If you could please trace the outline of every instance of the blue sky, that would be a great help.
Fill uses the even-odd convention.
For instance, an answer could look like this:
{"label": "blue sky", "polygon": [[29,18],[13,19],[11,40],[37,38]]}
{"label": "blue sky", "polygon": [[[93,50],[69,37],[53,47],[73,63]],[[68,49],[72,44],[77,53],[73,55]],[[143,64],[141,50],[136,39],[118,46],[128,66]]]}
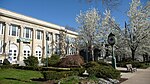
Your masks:
{"label": "blue sky", "polygon": [[[18,13],[35,18],[49,22],[62,26],[64,26],[68,25],[72,27],[77,28],[78,26],[77,22],[75,20],[76,16],[80,13],[80,9],[82,11],[85,11],[89,9],[90,8],[97,7],[101,13],[103,13],[105,9],[104,5],[103,7],[100,1],[96,4],[95,3],[91,4],[86,3],[84,0],[49,0],[0,0],[0,8],[1,8],[12,11]],[[122,27],[124,26],[124,22],[127,21],[128,21],[127,15],[127,11],[129,8],[129,2],[130,4],[131,0],[120,0],[121,2],[119,6],[111,11],[112,15],[115,19],[118,24]],[[147,0],[141,0],[142,3],[146,3]]]}

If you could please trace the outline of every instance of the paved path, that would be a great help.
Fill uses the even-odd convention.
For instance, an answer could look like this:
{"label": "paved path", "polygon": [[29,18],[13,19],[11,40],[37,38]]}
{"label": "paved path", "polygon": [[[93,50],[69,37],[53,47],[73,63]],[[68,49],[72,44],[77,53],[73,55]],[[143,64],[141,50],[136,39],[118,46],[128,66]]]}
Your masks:
{"label": "paved path", "polygon": [[146,69],[138,69],[138,71],[133,73],[121,73],[122,76],[120,77],[124,78],[128,78],[129,79],[120,84],[150,84],[150,67]]}

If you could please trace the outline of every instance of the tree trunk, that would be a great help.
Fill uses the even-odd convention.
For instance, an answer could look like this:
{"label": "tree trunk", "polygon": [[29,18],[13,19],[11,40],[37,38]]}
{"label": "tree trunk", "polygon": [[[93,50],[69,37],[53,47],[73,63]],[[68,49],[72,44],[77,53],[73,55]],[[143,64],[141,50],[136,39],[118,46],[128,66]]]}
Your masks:
{"label": "tree trunk", "polygon": [[92,49],[91,52],[92,57],[92,61],[95,61],[94,56],[94,49]]}
{"label": "tree trunk", "polygon": [[131,49],[132,55],[132,59],[134,62],[135,56],[135,50]]}
{"label": "tree trunk", "polygon": [[88,54],[88,48],[86,48],[86,63],[88,63],[88,57],[89,59]]}
{"label": "tree trunk", "polygon": [[94,56],[94,52],[93,45],[91,45],[90,48],[90,54],[92,58],[92,61],[95,61]]}

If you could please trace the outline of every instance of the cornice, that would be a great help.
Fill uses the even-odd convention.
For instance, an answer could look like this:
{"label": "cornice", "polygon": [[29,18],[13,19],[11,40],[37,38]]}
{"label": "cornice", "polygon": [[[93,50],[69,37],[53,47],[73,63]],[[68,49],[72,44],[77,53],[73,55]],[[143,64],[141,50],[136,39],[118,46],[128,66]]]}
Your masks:
{"label": "cornice", "polygon": [[65,27],[50,23],[45,21],[39,20],[38,19],[27,16],[20,14],[7,10],[0,8],[0,16],[3,16],[11,18],[18,20],[23,21],[30,23],[35,24],[46,27],[58,30],[63,30],[67,32],[68,34],[77,35],[78,35],[78,33],[73,31],[67,30],[66,31]]}

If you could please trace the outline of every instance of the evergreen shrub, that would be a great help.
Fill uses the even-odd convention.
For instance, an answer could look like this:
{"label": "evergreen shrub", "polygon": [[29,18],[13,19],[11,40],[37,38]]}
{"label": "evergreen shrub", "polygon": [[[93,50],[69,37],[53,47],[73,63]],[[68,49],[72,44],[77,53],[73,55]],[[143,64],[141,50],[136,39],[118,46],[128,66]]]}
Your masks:
{"label": "evergreen shrub", "polygon": [[24,60],[25,65],[28,66],[37,67],[39,62],[38,63],[38,58],[33,56],[29,56],[28,58]]}
{"label": "evergreen shrub", "polygon": [[106,78],[119,79],[120,77],[120,71],[119,71],[115,69],[111,66],[102,65],[96,62],[89,62],[89,64],[88,62],[86,66],[85,64],[86,69],[89,74],[89,76],[94,76],[99,78],[103,78],[108,79]]}

